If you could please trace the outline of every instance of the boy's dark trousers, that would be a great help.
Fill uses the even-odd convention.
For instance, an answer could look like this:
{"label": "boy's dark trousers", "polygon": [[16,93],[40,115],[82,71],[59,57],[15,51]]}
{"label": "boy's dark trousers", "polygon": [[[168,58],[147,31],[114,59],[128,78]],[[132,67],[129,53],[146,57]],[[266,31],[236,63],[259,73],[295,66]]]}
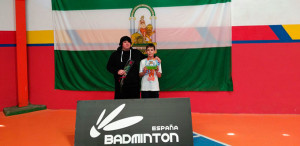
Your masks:
{"label": "boy's dark trousers", "polygon": [[141,98],[159,98],[159,91],[141,91]]}

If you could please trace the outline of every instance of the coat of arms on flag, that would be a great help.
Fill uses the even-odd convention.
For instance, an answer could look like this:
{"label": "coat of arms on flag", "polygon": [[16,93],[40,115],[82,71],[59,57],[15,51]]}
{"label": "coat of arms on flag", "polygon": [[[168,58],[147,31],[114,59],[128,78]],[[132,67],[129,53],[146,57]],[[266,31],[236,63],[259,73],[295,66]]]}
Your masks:
{"label": "coat of arms on flag", "polygon": [[146,45],[152,42],[155,46],[156,44],[156,21],[156,17],[154,9],[148,5],[144,4],[140,4],[136,6],[131,10],[129,21],[130,21],[130,31],[132,42],[132,47],[133,47],[139,50],[143,53],[146,54],[145,49]]}

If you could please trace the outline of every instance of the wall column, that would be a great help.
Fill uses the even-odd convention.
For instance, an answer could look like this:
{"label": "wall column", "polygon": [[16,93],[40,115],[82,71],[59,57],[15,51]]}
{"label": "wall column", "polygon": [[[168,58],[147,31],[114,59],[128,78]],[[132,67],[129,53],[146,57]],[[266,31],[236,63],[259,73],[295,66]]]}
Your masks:
{"label": "wall column", "polygon": [[16,25],[16,46],[17,66],[17,78],[18,98],[18,107],[28,106],[28,77],[27,56],[27,48],[26,27],[26,9],[25,0],[15,0],[15,5]]}

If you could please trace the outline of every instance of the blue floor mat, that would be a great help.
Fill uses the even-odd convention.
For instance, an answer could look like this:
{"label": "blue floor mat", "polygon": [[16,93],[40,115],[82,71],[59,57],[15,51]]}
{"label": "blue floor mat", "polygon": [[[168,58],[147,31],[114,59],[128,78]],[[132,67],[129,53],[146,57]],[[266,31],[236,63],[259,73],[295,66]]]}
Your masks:
{"label": "blue floor mat", "polygon": [[194,146],[229,146],[229,145],[215,140],[202,135],[197,133],[193,132],[193,138]]}

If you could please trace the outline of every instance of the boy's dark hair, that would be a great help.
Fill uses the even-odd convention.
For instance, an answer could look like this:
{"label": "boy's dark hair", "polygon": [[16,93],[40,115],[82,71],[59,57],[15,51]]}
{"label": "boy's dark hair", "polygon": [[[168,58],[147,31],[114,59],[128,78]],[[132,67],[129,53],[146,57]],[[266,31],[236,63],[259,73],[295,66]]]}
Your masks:
{"label": "boy's dark hair", "polygon": [[152,43],[148,44],[146,47],[146,51],[149,47],[153,47],[155,51],[155,49],[156,49],[154,44]]}
{"label": "boy's dark hair", "polygon": [[130,42],[130,44],[132,44],[131,39],[131,38],[127,36],[122,36],[124,37],[121,37],[119,44],[119,46],[122,46],[123,42],[126,41]]}

